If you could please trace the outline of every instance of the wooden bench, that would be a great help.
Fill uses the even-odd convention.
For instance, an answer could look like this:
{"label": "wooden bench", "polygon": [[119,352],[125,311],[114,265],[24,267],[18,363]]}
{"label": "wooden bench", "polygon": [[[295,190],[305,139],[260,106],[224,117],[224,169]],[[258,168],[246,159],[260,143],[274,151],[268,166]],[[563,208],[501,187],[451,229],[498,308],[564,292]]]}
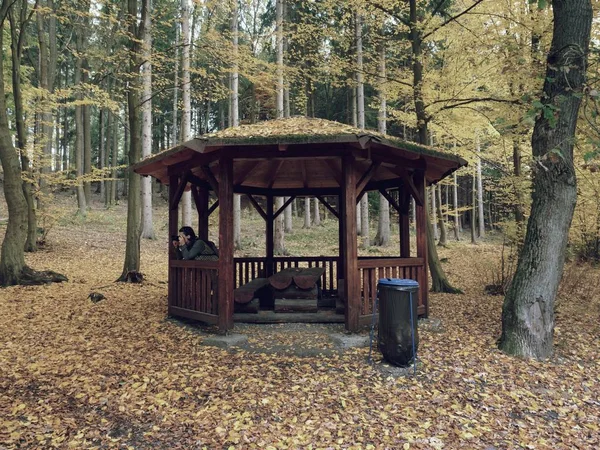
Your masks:
{"label": "wooden bench", "polygon": [[248,303],[258,296],[260,290],[265,287],[269,285],[269,278],[256,278],[234,290],[234,303],[244,304]]}

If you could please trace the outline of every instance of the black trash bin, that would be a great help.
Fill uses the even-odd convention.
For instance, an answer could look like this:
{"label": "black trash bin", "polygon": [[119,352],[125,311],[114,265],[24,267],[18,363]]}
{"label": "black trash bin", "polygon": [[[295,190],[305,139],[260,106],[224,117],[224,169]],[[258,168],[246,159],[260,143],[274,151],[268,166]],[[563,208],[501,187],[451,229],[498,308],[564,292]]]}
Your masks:
{"label": "black trash bin", "polygon": [[403,279],[384,278],[379,280],[378,285],[379,311],[378,342],[378,347],[386,361],[396,366],[407,367],[413,360],[418,347],[417,316],[418,299],[417,295],[419,284],[415,280]]}

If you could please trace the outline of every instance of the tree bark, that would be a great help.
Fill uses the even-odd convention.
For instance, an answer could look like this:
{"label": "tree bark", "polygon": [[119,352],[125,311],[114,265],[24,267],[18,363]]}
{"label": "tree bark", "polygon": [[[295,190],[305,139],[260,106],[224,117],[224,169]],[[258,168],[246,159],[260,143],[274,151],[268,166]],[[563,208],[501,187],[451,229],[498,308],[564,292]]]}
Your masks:
{"label": "tree bark", "polygon": [[[191,133],[191,97],[190,74],[190,48],[191,44],[190,35],[190,7],[189,0],[182,0],[181,4],[182,12],[182,100],[183,104],[182,125],[182,141],[186,141],[192,138]],[[181,198],[182,218],[182,225],[187,226],[192,226],[192,216],[191,191],[186,191]]]}
{"label": "tree bark", "polygon": [[321,220],[319,207],[319,203],[318,199],[315,198],[313,202],[314,208],[313,221],[313,225],[316,226],[320,226],[321,224]]}
{"label": "tree bark", "polygon": [[304,218],[304,224],[303,228],[307,229],[311,227],[311,209],[310,211],[311,205],[311,201],[310,197],[306,197],[305,199]]}
{"label": "tree bark", "polygon": [[552,44],[548,55],[545,80],[541,102],[546,113],[541,113],[536,121],[532,137],[532,146],[534,163],[531,213],[528,222],[526,235],[513,280],[505,298],[502,313],[502,334],[499,347],[507,353],[527,358],[542,359],[550,357],[553,352],[554,318],[555,299],[563,269],[569,230],[577,197],[576,174],[573,162],[573,148],[577,121],[585,80],[593,11],[589,0],[554,0],[553,5],[554,24]]}
{"label": "tree bark", "polygon": [[[129,123],[129,164],[135,164],[140,160],[142,148],[141,137],[141,115],[140,100],[141,82],[139,71],[141,64],[141,42],[145,26],[147,10],[147,2],[142,2],[140,25],[137,24],[137,16],[138,4],[137,0],[127,0],[127,12],[128,30],[130,35],[129,44],[130,55],[129,60],[130,79],[127,94],[128,115]],[[140,265],[141,203],[140,205],[141,176],[131,170],[128,174],[129,182],[129,192],[127,214],[127,228],[125,258],[122,274],[117,281],[140,281],[138,276]]]}
{"label": "tree bark", "polygon": [[[0,76],[0,159],[4,175],[3,190],[8,210],[8,222],[0,253],[0,285],[4,286],[18,284],[25,266],[24,253],[24,246],[27,230],[27,206],[22,186],[21,169],[18,153],[13,144],[11,133],[8,122],[4,78]],[[0,9],[0,25],[2,23],[8,8],[13,6],[4,1]],[[0,73],[4,73],[4,52],[0,51]],[[4,48],[3,43],[4,33],[0,33],[0,48]]]}
{"label": "tree bark", "polygon": [[441,185],[434,186],[433,187],[433,193],[435,194],[437,193],[438,206],[437,217],[439,225],[440,232],[440,236],[438,244],[440,246],[447,246],[447,234],[446,227],[442,210],[442,206]]}
{"label": "tree bark", "polygon": [[360,202],[361,220],[361,236],[363,239],[362,243],[362,247],[366,249],[370,247],[370,232],[369,207],[369,201],[368,199],[369,193],[365,192]]}
{"label": "tree bark", "polygon": [[460,226],[458,198],[458,194],[457,175],[455,171],[453,174],[453,184],[452,188],[453,192],[454,216],[454,236],[456,241],[460,241]]}
{"label": "tree bark", "polygon": [[[292,209],[292,204],[293,204],[295,200],[285,209],[284,213],[285,231],[285,233],[291,233],[293,230],[293,223],[292,216],[293,218]],[[289,197],[285,197],[285,201],[289,201]]]}
{"label": "tree bark", "polygon": [[[285,235],[284,228],[284,218],[283,214],[279,214],[275,220],[274,229],[274,254],[282,255],[286,253],[284,237]],[[275,202],[275,210],[278,211],[283,206],[284,202],[283,197],[276,197]]]}
{"label": "tree bark", "polygon": [[[150,156],[152,152],[152,67],[151,60],[152,56],[151,11],[151,4],[150,0],[143,0],[146,4],[146,8],[147,12],[144,27],[144,33],[142,45],[142,57],[144,62],[142,66],[143,87],[142,106],[142,157]],[[152,179],[149,177],[145,177],[141,180],[142,200],[142,224],[141,237],[148,239],[156,239],[153,224],[152,195]]]}
{"label": "tree bark", "polygon": [[[77,214],[82,217],[87,216],[87,205],[85,193],[82,180],[84,173],[84,150],[85,140],[84,129],[83,106],[79,103],[75,107],[75,161],[77,181],[76,186],[76,191],[78,206]],[[74,81],[75,86],[79,88],[82,81],[83,59],[82,54],[84,50],[84,32],[78,32],[76,38],[76,42],[77,54]],[[80,103],[83,100],[83,96],[81,92],[76,95]]]}
{"label": "tree bark", "polygon": [[478,230],[479,238],[483,239],[485,236],[485,218],[483,196],[482,170],[481,165],[481,146],[480,141],[478,136],[477,139],[477,156],[478,154],[477,163],[477,196],[478,218]]}
{"label": "tree bark", "polygon": [[472,245],[477,243],[476,234],[476,219],[477,215],[476,204],[476,173],[474,173],[472,178],[471,201],[471,206],[470,217],[471,221],[470,225],[471,241]]}

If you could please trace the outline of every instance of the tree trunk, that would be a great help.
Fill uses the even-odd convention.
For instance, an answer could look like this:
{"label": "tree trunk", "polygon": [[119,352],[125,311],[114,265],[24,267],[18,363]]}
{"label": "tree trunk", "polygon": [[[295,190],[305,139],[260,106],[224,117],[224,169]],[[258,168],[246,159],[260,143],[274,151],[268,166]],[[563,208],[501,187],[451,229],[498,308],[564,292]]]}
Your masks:
{"label": "tree trunk", "polygon": [[480,141],[478,136],[477,141],[477,152],[478,156],[477,161],[477,194],[478,216],[478,227],[479,238],[485,238],[485,227],[483,193],[482,177],[481,158],[481,146]]}
{"label": "tree trunk", "polygon": [[303,228],[307,229],[311,227],[311,209],[310,211],[311,205],[311,201],[310,197],[306,197],[305,199],[304,218],[304,224]]}
{"label": "tree trunk", "polygon": [[455,240],[460,241],[460,226],[459,213],[458,196],[457,179],[457,175],[455,171],[453,174],[453,184],[452,188],[453,192],[454,216],[454,234]]}
{"label": "tree trunk", "polygon": [[442,206],[441,185],[438,184],[436,188],[435,184],[433,187],[433,194],[437,193],[438,207],[437,217],[439,224],[440,234],[440,238],[438,244],[440,246],[447,246],[447,235],[445,223],[443,214],[442,210]]}
{"label": "tree trunk", "polygon": [[363,60],[362,37],[362,18],[360,14],[356,12],[355,19],[356,45],[356,54],[357,70],[356,74],[357,86],[357,124],[359,129],[363,130],[365,126],[364,91]]}
{"label": "tree trunk", "polygon": [[437,251],[437,247],[434,241],[431,222],[429,212],[426,211],[427,222],[426,226],[427,237],[428,241],[434,242],[434,244],[435,245],[427,245],[428,259],[429,270],[430,270],[432,281],[432,292],[457,294],[462,292],[461,290],[453,287],[449,282],[442,268]]}
{"label": "tree trunk", "polygon": [[470,225],[471,241],[472,245],[477,243],[476,234],[476,219],[477,215],[476,204],[476,173],[474,173],[472,178],[471,201],[471,206],[470,217],[471,221]]}
{"label": "tree trunk", "polygon": [[[143,87],[142,106],[142,157],[146,157],[152,154],[152,66],[151,62],[152,54],[151,13],[151,0],[143,0],[146,4],[146,21],[144,25],[144,33],[142,45],[142,57],[144,62],[142,66]],[[149,177],[145,177],[141,180],[142,200],[142,222],[141,237],[148,239],[156,239],[153,224],[152,195],[152,179]]]}
{"label": "tree trunk", "polygon": [[[232,36],[233,59],[233,63],[230,81],[231,92],[229,105],[230,109],[230,126],[236,127],[239,126],[239,92],[238,55],[239,51],[238,44],[239,35],[238,16],[238,7],[237,0],[231,0],[231,13],[230,28]],[[234,227],[234,246],[237,250],[242,248],[241,237],[241,198],[239,194],[234,194],[233,229]]]}
{"label": "tree trunk", "polygon": [[[128,29],[130,35],[129,42],[130,57],[129,62],[130,77],[127,95],[129,126],[129,164],[135,164],[140,160],[142,148],[141,135],[141,115],[140,100],[141,82],[139,74],[139,68],[143,62],[141,56],[141,42],[148,12],[146,1],[142,2],[141,13],[141,21],[138,28],[137,21],[138,0],[127,0],[127,19],[129,24]],[[129,192],[127,214],[127,227],[125,257],[123,272],[117,281],[139,281],[140,258],[141,210],[140,198],[141,186],[141,176],[129,169],[128,173],[129,181]]]}
{"label": "tree trunk", "polygon": [[562,273],[569,230],[577,197],[576,174],[573,162],[573,146],[579,109],[585,81],[593,11],[589,0],[555,0],[553,4],[554,32],[551,47],[548,55],[545,81],[541,102],[545,108],[551,108],[551,114],[540,114],[536,121],[532,137],[532,146],[534,162],[531,214],[528,221],[526,237],[520,254],[516,272],[504,301],[502,316],[502,334],[499,347],[508,354],[544,360],[553,354],[554,314],[555,298]]}
{"label": "tree trunk", "polygon": [[[191,44],[190,35],[190,9],[189,0],[182,0],[181,4],[182,12],[182,98],[183,105],[182,124],[182,141],[187,141],[192,138],[191,133],[191,97],[190,74],[190,48]],[[182,225],[187,226],[192,226],[192,216],[191,191],[186,191],[181,198],[182,216]]]}
{"label": "tree trunk", "polygon": [[[275,220],[274,229],[275,236],[274,239],[274,254],[282,255],[286,253],[284,239],[285,234],[284,229],[284,218],[283,214],[279,214]],[[275,202],[275,210],[278,212],[284,203],[283,197],[276,197]]]}
{"label": "tree trunk", "polygon": [[385,197],[381,194],[379,194],[379,214],[378,231],[374,240],[374,245],[384,247],[389,245],[390,239],[390,222],[389,203]]}
{"label": "tree trunk", "polygon": [[434,241],[439,239],[439,234],[437,216],[436,197],[436,193],[435,186],[430,186],[429,191],[431,202],[432,212],[431,219],[433,226]]}
{"label": "tree trunk", "polygon": [[313,202],[314,208],[313,221],[313,225],[316,226],[320,226],[321,224],[321,220],[319,207],[319,203],[318,199],[315,198]]}
{"label": "tree trunk", "polygon": [[365,192],[360,202],[361,218],[361,235],[363,239],[362,247],[366,249],[370,247],[370,238],[369,207],[368,192]]}
{"label": "tree trunk", "polygon": [[[285,209],[284,213],[285,231],[285,233],[290,233],[293,231],[292,208],[292,204],[291,204]],[[289,197],[285,197],[285,198],[286,203],[289,199]]]}
{"label": "tree trunk", "polygon": [[522,242],[524,227],[524,223],[525,219],[524,214],[524,206],[521,182],[522,182],[521,163],[521,152],[518,137],[513,137],[513,172],[515,181],[514,182],[515,199],[514,212],[517,229],[517,234],[518,242]]}
{"label": "tree trunk", "polygon": [[[77,214],[82,217],[87,216],[87,204],[82,179],[84,172],[84,149],[85,141],[84,128],[83,107],[80,103],[75,106],[75,161],[77,181],[76,186],[76,190],[78,205],[78,209]],[[76,40],[77,55],[74,79],[75,86],[81,85],[82,77],[83,63],[82,54],[84,47],[83,39],[84,39],[83,33],[77,33]],[[80,102],[84,99],[79,92],[76,97]]]}
{"label": "tree trunk", "polygon": [[[24,246],[27,230],[27,206],[22,186],[21,167],[17,150],[13,147],[12,135],[8,123],[6,99],[7,97],[3,77],[0,77],[0,159],[4,175],[3,190],[8,210],[8,222],[2,245],[0,257],[0,285],[4,286],[18,284],[25,266],[24,255]],[[9,6],[7,2],[3,2],[0,11],[0,17],[4,17]],[[4,73],[4,52],[0,52],[0,73]],[[3,43],[4,33],[0,33],[0,48],[4,48]]]}
{"label": "tree trunk", "polygon": [[234,219],[233,223],[234,227],[234,249],[238,250],[242,248],[241,237],[241,195],[237,194],[234,194],[233,207],[233,211]]}
{"label": "tree trunk", "polygon": [[284,117],[284,88],[283,65],[283,0],[275,0],[276,4],[276,48],[277,70],[276,101],[276,117],[279,119]]}

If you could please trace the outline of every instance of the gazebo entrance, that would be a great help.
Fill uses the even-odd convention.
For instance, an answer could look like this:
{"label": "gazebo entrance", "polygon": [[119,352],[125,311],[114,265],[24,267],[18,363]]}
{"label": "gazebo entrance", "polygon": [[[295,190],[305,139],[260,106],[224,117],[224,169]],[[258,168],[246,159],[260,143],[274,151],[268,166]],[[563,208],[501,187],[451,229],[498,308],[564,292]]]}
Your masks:
{"label": "gazebo entrance", "polygon": [[[208,217],[219,207],[219,261],[182,261],[169,257],[169,314],[216,324],[223,333],[232,328],[236,319],[248,320],[247,313],[234,313],[235,291],[258,279],[269,279],[288,268],[299,267],[323,267],[319,277],[321,295],[341,299],[341,305],[328,315],[325,306],[316,312],[324,319],[337,320],[335,311],[342,312],[347,331],[357,331],[361,325],[369,322],[376,294],[377,279],[385,277],[411,278],[419,282],[419,315],[428,315],[425,186],[436,182],[467,163],[458,157],[325,120],[293,118],[234,128],[192,140],[148,158],[132,167],[140,175],[150,175],[169,185],[169,235],[178,234],[178,204],[186,188],[191,190],[198,214],[199,237],[206,240],[208,236]],[[339,255],[312,257],[274,257],[274,220],[288,205],[274,211],[274,197],[307,196],[318,198],[339,220]],[[379,191],[398,213],[400,241],[399,257],[358,257],[356,221],[357,203],[366,191]],[[233,237],[233,193],[245,194],[266,222],[266,254],[264,258],[234,258]],[[416,202],[416,256],[410,255],[409,206],[411,198]],[[266,197],[266,211],[255,200],[258,195]],[[214,191],[218,200],[209,207],[209,191]],[[337,198],[337,207],[330,205],[326,198]],[[397,189],[398,195],[390,194]]]}

